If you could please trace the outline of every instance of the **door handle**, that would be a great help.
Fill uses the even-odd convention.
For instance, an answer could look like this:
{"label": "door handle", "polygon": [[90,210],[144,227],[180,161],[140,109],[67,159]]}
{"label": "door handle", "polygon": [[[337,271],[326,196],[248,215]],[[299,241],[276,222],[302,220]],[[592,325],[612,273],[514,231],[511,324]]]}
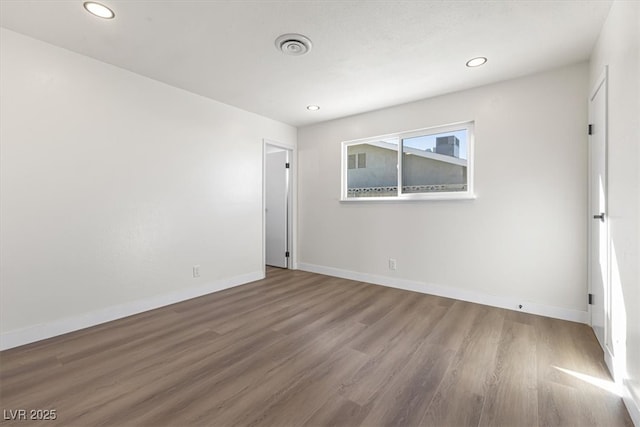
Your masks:
{"label": "door handle", "polygon": [[604,222],[605,220],[605,213],[601,213],[598,215],[593,215],[593,218],[596,219],[600,219],[600,221]]}

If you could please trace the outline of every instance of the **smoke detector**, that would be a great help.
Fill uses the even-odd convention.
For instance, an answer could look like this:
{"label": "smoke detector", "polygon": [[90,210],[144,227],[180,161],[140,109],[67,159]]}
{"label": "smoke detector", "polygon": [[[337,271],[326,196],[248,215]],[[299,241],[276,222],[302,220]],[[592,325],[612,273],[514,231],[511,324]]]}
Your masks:
{"label": "smoke detector", "polygon": [[295,56],[300,56],[306,54],[311,50],[312,44],[310,39],[300,34],[291,33],[289,34],[284,34],[280,36],[275,40],[275,44],[278,50],[279,50],[285,54]]}

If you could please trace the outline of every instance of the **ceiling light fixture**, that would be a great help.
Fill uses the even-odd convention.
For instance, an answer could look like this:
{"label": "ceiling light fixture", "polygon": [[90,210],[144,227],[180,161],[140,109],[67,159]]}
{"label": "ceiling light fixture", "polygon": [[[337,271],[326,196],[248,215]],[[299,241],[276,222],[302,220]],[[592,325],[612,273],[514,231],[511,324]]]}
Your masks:
{"label": "ceiling light fixture", "polygon": [[309,105],[305,108],[307,108],[307,110],[312,111],[317,111],[321,108],[317,105]]}
{"label": "ceiling light fixture", "polygon": [[469,67],[478,67],[485,64],[487,62],[487,58],[485,57],[475,57],[477,58],[473,58],[466,62],[466,66]]}
{"label": "ceiling light fixture", "polygon": [[115,13],[111,9],[104,5],[96,2],[88,1],[83,3],[84,8],[90,13],[98,17],[106,19],[112,19],[115,17]]}
{"label": "ceiling light fixture", "polygon": [[311,50],[312,46],[311,40],[305,36],[300,34],[290,33],[288,34],[284,34],[280,36],[275,40],[275,44],[278,50],[288,55],[299,56],[306,54]]}

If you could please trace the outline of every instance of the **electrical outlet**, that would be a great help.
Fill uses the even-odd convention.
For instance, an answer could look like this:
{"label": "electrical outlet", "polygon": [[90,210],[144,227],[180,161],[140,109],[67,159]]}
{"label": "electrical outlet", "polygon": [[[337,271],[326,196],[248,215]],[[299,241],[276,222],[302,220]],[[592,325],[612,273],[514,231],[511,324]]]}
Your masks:
{"label": "electrical outlet", "polygon": [[390,258],[388,262],[388,266],[390,270],[397,270],[397,260],[392,258]]}
{"label": "electrical outlet", "polygon": [[200,265],[194,265],[192,269],[193,277],[193,278],[197,278],[200,277]]}

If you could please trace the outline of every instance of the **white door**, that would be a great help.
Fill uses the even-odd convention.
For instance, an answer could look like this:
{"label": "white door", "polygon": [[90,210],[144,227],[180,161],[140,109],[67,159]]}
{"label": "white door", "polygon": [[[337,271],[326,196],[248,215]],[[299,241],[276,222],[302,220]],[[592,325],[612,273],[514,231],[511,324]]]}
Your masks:
{"label": "white door", "polygon": [[609,302],[609,257],[607,203],[607,99],[607,78],[605,73],[592,90],[589,106],[590,135],[589,139],[590,151],[590,201],[589,205],[590,253],[589,258],[590,266],[591,324],[597,338],[604,351],[607,347],[611,352],[609,328],[610,323],[608,306]]}
{"label": "white door", "polygon": [[267,265],[284,268],[288,268],[288,250],[289,192],[288,166],[289,158],[289,151],[269,146],[266,154],[265,175],[265,255]]}

